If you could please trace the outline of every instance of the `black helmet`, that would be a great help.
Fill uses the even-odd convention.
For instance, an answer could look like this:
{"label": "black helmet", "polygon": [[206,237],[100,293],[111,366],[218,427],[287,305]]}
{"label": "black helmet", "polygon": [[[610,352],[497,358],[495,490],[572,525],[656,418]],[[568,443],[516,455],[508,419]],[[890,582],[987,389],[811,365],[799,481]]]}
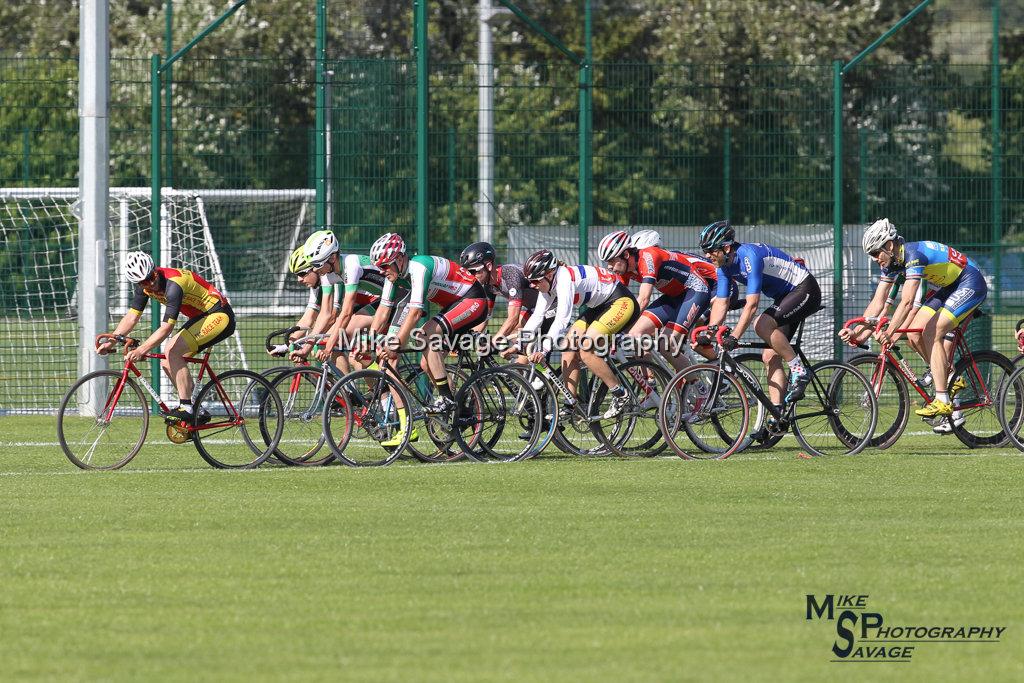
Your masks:
{"label": "black helmet", "polygon": [[529,280],[538,280],[557,268],[558,264],[557,260],[552,252],[547,249],[542,249],[532,254],[526,261],[523,266],[524,276]]}
{"label": "black helmet", "polygon": [[700,248],[706,252],[723,247],[723,246],[735,243],[735,231],[731,226],[729,220],[722,220],[711,224],[705,227],[701,232],[699,240]]}
{"label": "black helmet", "polygon": [[466,268],[472,268],[480,266],[486,263],[493,263],[496,259],[496,253],[494,248],[489,242],[477,242],[466,247],[462,252],[460,256],[460,264]]}

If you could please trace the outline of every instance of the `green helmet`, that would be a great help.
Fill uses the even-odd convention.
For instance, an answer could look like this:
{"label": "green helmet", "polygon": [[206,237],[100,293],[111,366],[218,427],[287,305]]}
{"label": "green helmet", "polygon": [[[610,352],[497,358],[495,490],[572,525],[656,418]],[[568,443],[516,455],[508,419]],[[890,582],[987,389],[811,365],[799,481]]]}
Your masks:
{"label": "green helmet", "polygon": [[289,258],[288,266],[291,273],[296,274],[310,270],[313,266],[312,260],[306,253],[304,247],[300,246],[292,252]]}

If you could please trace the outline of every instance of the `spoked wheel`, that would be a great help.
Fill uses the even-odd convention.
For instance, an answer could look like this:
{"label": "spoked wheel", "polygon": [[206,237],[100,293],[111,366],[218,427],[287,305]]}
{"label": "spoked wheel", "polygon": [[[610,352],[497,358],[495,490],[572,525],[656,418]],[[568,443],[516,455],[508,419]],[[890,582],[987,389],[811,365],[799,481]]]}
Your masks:
{"label": "spoked wheel", "polygon": [[[428,414],[423,412],[421,406],[428,406],[434,401],[435,389],[431,378],[417,365],[409,365],[400,368],[402,378],[415,403],[414,414],[416,438],[405,447],[408,454],[423,462],[432,463],[444,463],[462,459],[464,455],[453,434],[449,420],[450,416]],[[446,365],[450,387],[455,391],[464,382],[468,375],[456,365]]]}
{"label": "spoked wheel", "polygon": [[806,389],[804,397],[796,404],[793,416],[793,430],[796,437],[809,454],[818,456],[847,454],[852,455],[858,453],[866,447],[872,438],[878,418],[877,402],[867,379],[854,367],[844,362],[826,361],[810,367],[811,380]]}
{"label": "spoked wheel", "polygon": [[[963,357],[956,364],[949,383],[951,398],[955,411],[953,417],[953,433],[969,448],[997,447],[1005,444],[1009,438],[1000,418],[999,396],[1007,391],[1014,368],[1012,362],[1000,353],[993,351],[973,352],[973,365],[970,358]],[[1012,432],[1019,432],[1021,417],[1013,411],[1003,416]],[[953,389],[959,385],[964,386],[954,393]],[[958,411],[964,421],[958,421]],[[1010,395],[1015,394],[1011,388]]]}
{"label": "spoked wheel", "polygon": [[[326,383],[322,369],[307,366],[292,368],[276,374],[271,386],[281,399],[284,421],[284,430],[274,455],[285,464],[297,466],[321,466],[330,462],[336,457],[326,442],[322,425],[322,415],[326,397],[330,388]],[[263,429],[264,440],[269,439],[269,430]]]}
{"label": "spoked wheel", "polygon": [[[780,442],[785,436],[785,432],[764,430],[769,412],[760,401],[754,401],[750,406],[750,434],[757,434],[759,438],[747,438],[738,450],[772,448]],[[737,372],[746,372],[746,379],[752,386],[756,386],[768,395],[766,368],[760,353],[746,352],[735,355],[733,359],[738,365]],[[719,436],[725,441],[729,438],[725,430],[721,429]]]}
{"label": "spoked wheel", "polygon": [[[854,357],[848,362],[867,378],[878,407],[878,422],[869,446],[885,450],[895,444],[905,430],[912,407],[909,387],[903,375],[888,361],[881,361],[877,354],[862,354]],[[863,402],[866,409],[869,402],[866,398]]]}
{"label": "spoked wheel", "polygon": [[[374,370],[362,370],[347,375],[335,383],[325,400],[327,409],[322,412],[323,432],[328,445],[342,463],[356,467],[388,465],[398,459],[414,434],[409,413],[410,399],[400,384],[387,374]],[[399,409],[400,404],[406,407]]]}
{"label": "spoked wheel", "polygon": [[221,374],[218,378],[207,383],[198,394],[193,411],[194,426],[190,428],[192,440],[201,457],[212,466],[223,469],[247,469],[259,466],[273,453],[281,438],[284,427],[281,400],[266,379],[257,373],[244,370],[234,370]]}
{"label": "spoked wheel", "polygon": [[[556,389],[532,365],[516,364],[510,364],[505,367],[509,370],[519,373],[530,385],[536,394],[542,410],[540,436],[533,452],[523,458],[532,457],[543,452],[553,439],[558,429],[558,403],[555,397]],[[535,417],[525,413],[521,413],[514,416],[513,428],[518,430],[520,434],[524,435],[533,429]]]}
{"label": "spoked wheel", "polygon": [[572,455],[588,457],[607,455],[611,453],[596,431],[593,416],[602,414],[607,407],[608,401],[600,402],[597,395],[598,387],[603,385],[600,379],[591,375],[584,367],[579,370],[578,396],[575,408],[569,409],[564,406],[561,394],[555,389],[558,405],[562,406],[557,418],[557,425],[553,440],[557,447],[564,452]]}
{"label": "spoked wheel", "polygon": [[1020,451],[1024,451],[1024,408],[1024,365],[1018,365],[1002,387],[998,402],[1000,423],[1010,442]]}
{"label": "spoked wheel", "polygon": [[737,378],[722,371],[718,365],[698,364],[684,369],[671,378],[659,409],[659,423],[667,443],[675,454],[684,459],[725,459],[741,448],[745,441],[749,425],[750,409],[745,393]]}
{"label": "spoked wheel", "polygon": [[147,434],[149,419],[148,399],[139,386],[129,377],[121,389],[117,390],[122,372],[108,370],[94,372],[80,378],[64,396],[59,409],[57,423],[58,438],[65,455],[72,463],[82,469],[111,470],[123,467],[141,450]]}
{"label": "spoked wheel", "polygon": [[461,449],[475,460],[508,462],[528,458],[535,454],[542,437],[543,410],[541,400],[522,375],[505,367],[486,368],[471,376],[456,395],[455,436]]}
{"label": "spoked wheel", "polygon": [[[625,388],[631,399],[629,407],[619,416],[610,420],[601,419],[594,422],[595,432],[607,448],[621,456],[655,457],[665,451],[666,447],[658,422],[658,412],[670,378],[669,374],[659,365],[643,359],[634,359],[620,365]],[[597,388],[597,404],[604,405],[608,396],[608,387],[602,382]]]}

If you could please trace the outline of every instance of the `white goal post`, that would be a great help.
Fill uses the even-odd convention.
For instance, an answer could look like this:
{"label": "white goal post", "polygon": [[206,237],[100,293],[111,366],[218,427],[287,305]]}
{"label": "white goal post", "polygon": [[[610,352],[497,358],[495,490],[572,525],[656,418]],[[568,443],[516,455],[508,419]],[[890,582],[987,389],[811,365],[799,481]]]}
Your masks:
{"label": "white goal post", "polygon": [[[0,412],[52,412],[64,391],[78,375],[76,318],[84,302],[77,301],[77,277],[82,268],[97,267],[78,260],[78,188],[0,188],[0,241],[4,258],[0,263],[0,290],[4,290],[0,325]],[[248,315],[280,316],[301,314],[305,296],[286,278],[288,255],[313,229],[315,191],[306,189],[222,190],[163,188],[161,198],[160,265],[191,269],[212,283],[230,299],[239,318]],[[111,187],[109,193],[106,284],[108,325],[112,326],[127,309],[132,297],[131,286],[123,277],[125,259],[130,250],[150,251],[151,191],[148,187]],[[237,328],[233,339],[217,346],[226,367],[248,367],[253,345],[247,347]],[[135,333],[149,334],[148,311]],[[43,350],[34,364],[26,363],[26,355]]]}

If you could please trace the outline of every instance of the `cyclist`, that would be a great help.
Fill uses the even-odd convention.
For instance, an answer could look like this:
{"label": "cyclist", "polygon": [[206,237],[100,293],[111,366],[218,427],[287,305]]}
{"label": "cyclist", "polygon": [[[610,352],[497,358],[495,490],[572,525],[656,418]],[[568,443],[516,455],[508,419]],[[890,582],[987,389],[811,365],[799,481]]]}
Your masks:
{"label": "cyclist", "polygon": [[[313,233],[306,241],[302,248],[320,282],[321,302],[311,326],[296,333],[294,338],[310,335],[323,334],[335,321],[341,290],[341,276],[323,267],[325,261],[338,251],[338,242],[332,231],[322,230]],[[314,348],[314,344],[308,343],[293,351],[289,356],[294,362],[301,363],[305,361]],[[311,294],[311,302],[315,295]]]}
{"label": "cyclist", "polygon": [[[387,323],[391,309],[395,306],[400,283],[408,283],[409,301],[402,313],[394,323],[386,341],[377,346],[378,362],[394,362],[397,358],[397,350],[405,346],[424,313],[427,301],[441,306],[443,310],[423,325],[421,334],[425,345],[420,366],[434,383],[437,394],[433,403],[425,409],[437,413],[453,412],[454,399],[445,369],[441,348],[455,342],[459,336],[468,333],[488,319],[490,301],[483,287],[474,276],[455,262],[445,258],[425,255],[407,256],[404,239],[396,233],[386,233],[371,246],[370,259],[386,278],[382,291],[380,303],[371,325],[372,332],[380,334]],[[405,428],[405,407],[399,404],[400,435]],[[382,442],[383,446],[398,445],[400,438]]]}
{"label": "cyclist", "polygon": [[[188,320],[172,339],[160,366],[176,386],[180,403],[164,417],[170,423],[193,419],[191,400],[194,384],[185,358],[204,350],[230,336],[235,330],[235,316],[227,298],[203,278],[189,270],[155,266],[151,256],[139,250],[126,255],[125,278],[135,284],[133,297],[128,311],[122,318],[114,330],[114,335],[126,335],[135,327],[140,319],[148,298],[157,299],[164,307],[162,324],[142,344],[125,352],[126,361],[139,362],[143,356],[159,346],[173,331],[180,313],[188,316]],[[115,341],[109,340],[97,345],[98,353],[105,354],[114,351]],[[199,415],[196,422],[208,421],[209,415]]]}
{"label": "cyclist", "polygon": [[[682,349],[693,323],[707,311],[710,305],[712,291],[716,289],[717,275],[715,266],[708,261],[680,252],[666,250],[650,242],[661,242],[655,231],[641,231],[631,238],[626,231],[616,231],[605,236],[599,245],[598,257],[607,264],[610,270],[627,282],[632,280],[641,282],[637,299],[641,315],[629,331],[629,336],[636,339],[657,335],[664,327],[670,341],[668,359],[677,370],[684,368],[688,363]],[[651,301],[655,289],[661,294],[655,301]],[[705,348],[701,348],[702,354],[712,354]],[[650,245],[639,248],[638,244]]]}
{"label": "cyclist", "polygon": [[[809,381],[809,374],[790,344],[790,340],[801,322],[820,309],[821,295],[817,281],[802,263],[795,260],[779,248],[761,243],[742,244],[736,241],[735,231],[727,219],[707,225],[700,234],[700,247],[718,269],[716,290],[709,323],[713,326],[722,324],[730,307],[730,285],[733,280],[745,286],[745,301],[737,323],[723,340],[727,351],[735,348],[757,312],[762,293],[771,297],[774,301],[753,323],[757,335],[768,344],[762,355],[768,373],[769,397],[776,406],[782,406],[784,391],[786,403],[801,399]],[[791,373],[787,380],[782,364],[785,360]]]}
{"label": "cyclist", "polygon": [[[896,338],[895,330],[906,326],[922,329],[922,333],[907,333],[908,343],[929,363],[936,391],[935,400],[914,413],[926,419],[954,416],[951,396],[967,386],[962,378],[947,391],[950,353],[947,347],[946,336],[961,324],[987,297],[987,285],[983,275],[974,261],[952,247],[934,241],[905,242],[888,219],[881,219],[870,226],[864,235],[863,248],[881,268],[880,282],[869,308],[875,314],[882,310],[877,301],[886,294],[901,274],[906,278],[900,300],[886,328],[874,334],[879,343],[888,343]],[[914,302],[924,280],[937,288],[914,313]]]}
{"label": "cyclist", "polygon": [[496,251],[489,242],[477,242],[465,247],[460,256],[460,264],[475,277],[477,282],[482,286],[493,302],[499,294],[508,300],[508,306],[506,318],[492,338],[494,343],[507,338],[520,327],[524,296],[530,289],[529,284],[524,275],[522,267],[517,264],[496,265]]}
{"label": "cyclist", "polygon": [[[602,417],[608,420],[620,415],[629,402],[629,397],[600,353],[615,334],[634,325],[639,315],[639,308],[633,295],[614,273],[603,268],[583,265],[569,266],[557,260],[551,250],[543,249],[532,254],[523,265],[524,275],[539,293],[537,305],[522,331],[521,338],[527,339],[539,329],[549,308],[555,305],[556,315],[549,331],[534,341],[528,359],[536,364],[561,341],[566,342],[561,364],[567,388],[576,395],[580,360],[609,387],[613,401]],[[579,319],[568,328],[575,305],[586,305],[587,309]]]}
{"label": "cyclist", "polygon": [[[296,276],[299,283],[310,290],[308,302],[301,317],[295,324],[299,329],[289,335],[289,341],[293,341],[306,335],[308,330],[313,324],[321,308],[321,302],[323,298],[332,300],[332,290],[328,287],[325,291],[320,285],[320,279],[313,270],[312,262],[306,254],[303,246],[299,246],[290,254],[288,267],[290,272]],[[287,353],[288,345],[284,344],[269,350],[270,356],[282,356]]]}
{"label": "cyclist", "polygon": [[[318,354],[319,360],[326,361],[333,355],[340,340],[348,341],[354,339],[360,332],[369,328],[374,319],[385,281],[383,273],[372,262],[369,256],[353,254],[342,255],[335,249],[329,253],[327,259],[315,264],[318,274],[333,274],[340,279],[338,299],[342,300],[339,313],[331,327],[324,347]],[[337,359],[340,367],[346,372],[350,370],[347,355],[340,355]]]}

